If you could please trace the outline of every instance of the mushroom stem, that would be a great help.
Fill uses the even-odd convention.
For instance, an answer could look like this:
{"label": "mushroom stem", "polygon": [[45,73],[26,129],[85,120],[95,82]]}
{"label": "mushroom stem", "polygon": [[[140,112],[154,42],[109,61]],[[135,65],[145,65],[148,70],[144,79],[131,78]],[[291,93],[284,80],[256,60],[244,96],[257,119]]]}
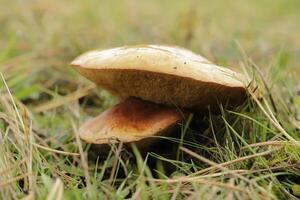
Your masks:
{"label": "mushroom stem", "polygon": [[184,114],[177,109],[156,104],[133,97],[129,97],[120,103],[108,109],[98,116],[86,122],[80,127],[79,132],[81,139],[89,143],[100,144],[106,144],[120,142],[127,143],[134,142],[139,144],[147,145],[152,144],[155,139],[155,136],[166,136],[173,132],[176,125],[184,119]]}

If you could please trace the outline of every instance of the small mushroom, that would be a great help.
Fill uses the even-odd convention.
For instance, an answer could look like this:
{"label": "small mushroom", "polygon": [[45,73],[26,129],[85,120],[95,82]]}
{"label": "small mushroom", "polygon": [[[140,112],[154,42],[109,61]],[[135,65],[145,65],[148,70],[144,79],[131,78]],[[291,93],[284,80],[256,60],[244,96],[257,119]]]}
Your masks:
{"label": "small mushroom", "polygon": [[89,143],[102,144],[114,143],[120,141],[124,143],[139,141],[139,145],[144,144],[151,144],[156,138],[152,136],[167,136],[174,129],[176,124],[182,121],[184,115],[176,109],[156,104],[133,97],[129,97],[120,103],[105,111],[98,116],[86,122],[79,128],[80,138]]}
{"label": "small mushroom", "polygon": [[117,141],[120,141],[125,143],[141,141],[152,136],[168,134],[173,127],[184,119],[184,114],[181,113],[178,108],[192,112],[201,112],[210,107],[211,110],[219,110],[219,104],[230,106],[236,106],[241,104],[245,101],[246,93],[244,78],[242,75],[229,69],[218,66],[212,63],[206,59],[188,50],[178,47],[155,45],[144,45],[140,46],[128,46],[99,51],[92,51],[84,54],[75,59],[71,64],[77,71],[87,78],[125,100],[82,125],[79,132],[82,139],[89,143],[104,144]]}

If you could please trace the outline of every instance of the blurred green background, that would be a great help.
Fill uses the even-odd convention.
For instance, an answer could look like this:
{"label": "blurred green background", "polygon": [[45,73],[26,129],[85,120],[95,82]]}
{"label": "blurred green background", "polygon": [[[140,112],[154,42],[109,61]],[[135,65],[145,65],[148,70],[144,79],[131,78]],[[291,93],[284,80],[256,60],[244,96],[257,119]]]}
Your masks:
{"label": "blurred green background", "polygon": [[9,50],[10,57],[33,54],[39,58],[47,59],[51,57],[57,60],[62,57],[67,57],[71,59],[79,53],[94,48],[108,48],[123,45],[147,43],[173,44],[183,46],[201,53],[213,60],[227,64],[239,64],[240,52],[236,44],[238,42],[248,55],[257,62],[270,62],[276,54],[281,53],[288,55],[286,68],[290,66],[296,67],[299,55],[300,41],[299,37],[300,31],[300,2],[296,0],[245,0],[241,1],[231,0],[224,1],[218,0],[187,0],[183,1],[161,0],[142,1],[138,0],[113,0],[109,1],[89,0],[82,1],[76,0],[53,0],[49,1],[25,0],[1,0],[0,13],[1,34],[0,47],[2,49],[12,46]]}

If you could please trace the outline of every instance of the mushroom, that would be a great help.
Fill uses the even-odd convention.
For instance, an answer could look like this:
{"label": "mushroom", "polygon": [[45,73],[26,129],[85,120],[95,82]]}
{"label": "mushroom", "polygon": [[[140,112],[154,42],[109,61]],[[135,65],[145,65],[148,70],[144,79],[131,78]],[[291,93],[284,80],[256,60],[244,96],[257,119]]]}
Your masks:
{"label": "mushroom", "polygon": [[86,122],[79,128],[80,138],[89,143],[102,144],[106,144],[118,142],[120,141],[124,143],[139,141],[139,146],[150,146],[155,140],[156,135],[160,136],[162,135],[167,136],[175,128],[176,124],[182,121],[184,115],[177,110],[176,109],[156,104],[133,97],[129,97],[120,103],[105,111],[98,116]]}
{"label": "mushroom", "polygon": [[[231,106],[241,105],[245,99],[246,95],[246,91],[243,76],[229,69],[215,65],[206,59],[188,50],[179,47],[175,47],[158,45],[141,45],[139,46],[126,46],[100,51],[92,51],[84,54],[75,59],[71,64],[77,71],[87,78],[123,99],[120,103],[104,112],[97,117],[86,122],[80,127],[79,132],[81,139],[89,143],[102,144],[106,144],[112,142],[122,142],[127,143],[134,142],[144,143],[154,136],[168,135],[177,124],[184,120],[184,116],[189,112],[204,112],[209,106],[212,111],[218,111],[220,104]],[[181,108],[185,112],[180,112]]]}

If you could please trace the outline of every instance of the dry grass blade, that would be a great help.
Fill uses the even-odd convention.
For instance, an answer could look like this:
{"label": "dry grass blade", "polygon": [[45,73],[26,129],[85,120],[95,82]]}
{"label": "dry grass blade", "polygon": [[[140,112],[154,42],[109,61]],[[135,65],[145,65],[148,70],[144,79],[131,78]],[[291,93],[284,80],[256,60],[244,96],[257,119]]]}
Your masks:
{"label": "dry grass blade", "polygon": [[47,200],[61,200],[63,196],[63,182],[58,178],[57,178],[55,183],[48,195],[47,198]]}
{"label": "dry grass blade", "polygon": [[176,200],[180,190],[181,186],[181,182],[179,182],[176,187],[175,190],[172,195],[171,200]]}
{"label": "dry grass blade", "polygon": [[28,195],[21,199],[22,200],[34,200],[35,198],[34,197],[34,193],[32,192],[31,191]]}
{"label": "dry grass blade", "polygon": [[299,147],[300,147],[300,143],[288,134],[286,131],[280,124],[272,113],[266,101],[264,99],[263,101],[267,107],[267,108],[269,111],[269,113],[267,112],[261,103],[253,93],[254,92],[248,91],[259,107],[265,115],[276,128],[288,139],[293,143]]}
{"label": "dry grass blade", "polygon": [[233,164],[247,160],[258,157],[263,156],[264,156],[268,155],[272,153],[277,150],[270,150],[263,152],[255,154],[254,154],[247,156],[237,158],[237,159],[222,163],[207,168],[199,171],[195,173],[189,175],[189,176],[193,176],[205,173],[210,171],[217,170],[221,167],[225,167]]}
{"label": "dry grass blade", "polygon": [[275,113],[279,112],[276,110],[278,110],[275,103],[274,99],[272,95],[272,93],[269,86],[268,87],[268,82],[265,77],[264,75],[257,65],[250,59],[249,60],[250,62],[254,68],[255,68],[259,75],[262,81],[264,86],[267,91],[268,96],[270,100],[270,101]]}
{"label": "dry grass blade", "polygon": [[81,161],[83,168],[86,182],[89,195],[91,195],[91,184],[89,172],[88,165],[82,146],[81,140],[80,140],[78,131],[77,130],[76,126],[73,120],[71,120],[72,125],[76,140],[80,155]]}
{"label": "dry grass blade", "polygon": [[258,189],[265,195],[271,198],[276,199],[273,195],[267,192],[264,188],[260,186],[255,182],[252,180],[250,180],[239,174],[229,169],[224,167],[225,166],[221,166],[216,163],[205,158],[186,148],[182,147],[181,146],[181,150],[190,155],[200,160],[201,161],[206,163],[223,171],[227,172],[232,175],[243,180],[251,185],[252,185]]}
{"label": "dry grass blade", "polygon": [[293,119],[290,119],[291,123],[298,129],[300,130],[300,120],[297,121]]}
{"label": "dry grass blade", "polygon": [[144,189],[141,187],[142,186],[138,187],[134,194],[133,194],[131,198],[132,200],[136,199],[140,199],[141,193],[141,191]]}
{"label": "dry grass blade", "polygon": [[24,134],[26,131],[25,125],[21,116],[19,112],[16,104],[14,100],[13,96],[10,91],[8,86],[2,73],[0,72],[1,77],[4,84],[9,95],[14,108],[17,115],[19,121],[20,121]]}
{"label": "dry grass blade", "polygon": [[[226,198],[226,200],[230,200],[234,199],[234,195],[233,191],[230,191]],[[230,179],[229,181],[229,185],[234,186],[234,179]]]}
{"label": "dry grass blade", "polygon": [[31,176],[31,175],[30,173],[27,173],[23,174],[19,176],[13,178],[9,180],[5,181],[1,183],[0,184],[0,189],[4,187],[8,186],[8,185],[20,180],[24,179],[29,176]]}
{"label": "dry grass blade", "polygon": [[[294,146],[295,144],[290,143],[292,142],[282,141],[268,141],[264,142],[256,143],[245,146],[240,149],[243,149],[257,147],[272,146],[281,147],[285,145]],[[252,154],[255,155],[257,154]]]}
{"label": "dry grass blade", "polygon": [[78,153],[67,152],[54,149],[40,145],[36,143],[32,143],[32,145],[37,147],[38,148],[51,152],[64,155],[76,156],[80,156],[80,154]]}
{"label": "dry grass blade", "polygon": [[34,193],[32,192],[28,194],[28,195],[21,199],[22,200],[34,200],[35,198],[34,197]]}
{"label": "dry grass blade", "polygon": [[70,94],[63,97],[60,97],[51,101],[44,103],[34,108],[34,111],[37,112],[43,112],[52,109],[56,108],[70,102],[74,101],[87,95],[96,87],[94,84],[93,84],[86,87],[75,92]]}
{"label": "dry grass blade", "polygon": [[122,148],[123,144],[121,141],[116,149],[114,145],[112,148],[113,149],[115,154],[115,158],[113,162],[111,173],[109,180],[110,185],[113,185],[115,181],[115,179],[117,175],[117,173],[116,172],[119,164],[119,160],[121,160],[120,155]]}
{"label": "dry grass blade", "polygon": [[197,183],[206,184],[211,186],[215,186],[231,190],[235,190],[235,191],[247,193],[249,196],[251,193],[250,191],[240,187],[236,186],[235,186],[221,182],[206,180],[208,179],[204,179],[197,177],[191,177],[193,178],[185,177],[179,177],[181,178],[171,179],[166,179],[168,180],[160,179],[154,179],[152,180],[156,182],[173,183]]}
{"label": "dry grass blade", "polygon": [[0,172],[0,177],[3,173],[4,174],[8,172],[16,167],[17,167],[26,162],[26,158],[23,158],[22,160],[10,166],[3,169],[1,167]]}
{"label": "dry grass blade", "polygon": [[[33,148],[32,146],[33,140],[32,129],[32,125],[30,122],[28,133],[29,135],[27,145],[29,146],[28,151],[28,163],[27,161],[28,169],[28,173],[33,174]],[[28,188],[29,193],[33,193],[34,182],[33,178],[35,177],[32,175],[33,176],[28,176],[29,190]]]}

